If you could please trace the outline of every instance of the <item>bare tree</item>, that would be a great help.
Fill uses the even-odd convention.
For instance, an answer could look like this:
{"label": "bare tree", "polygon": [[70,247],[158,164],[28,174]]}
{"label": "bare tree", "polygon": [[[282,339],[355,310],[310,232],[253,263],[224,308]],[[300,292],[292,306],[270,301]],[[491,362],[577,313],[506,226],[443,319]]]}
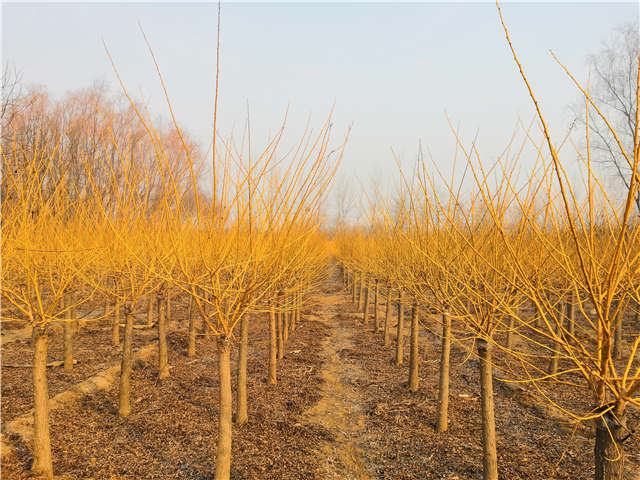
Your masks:
{"label": "bare tree", "polygon": [[[604,42],[600,51],[588,57],[591,74],[590,96],[599,107],[602,114],[608,118],[616,133],[616,137],[595,109],[589,109],[588,124],[584,111],[584,99],[575,111],[580,113],[575,116],[578,122],[589,128],[589,140],[592,152],[596,154],[594,160],[613,170],[614,174],[628,190],[633,169],[629,161],[633,156],[633,142],[636,125],[636,82],[638,71],[638,58],[640,54],[640,36],[638,23],[628,23],[617,27],[609,41]],[[634,197],[637,212],[640,216],[640,191]],[[626,151],[627,155],[623,154],[621,147]]]}

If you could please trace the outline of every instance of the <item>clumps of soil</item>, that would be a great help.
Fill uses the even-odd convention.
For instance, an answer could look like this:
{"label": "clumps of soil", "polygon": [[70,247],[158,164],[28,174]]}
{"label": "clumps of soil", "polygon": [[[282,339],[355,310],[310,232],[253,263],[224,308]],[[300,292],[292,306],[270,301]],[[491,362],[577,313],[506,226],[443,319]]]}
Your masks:
{"label": "clumps of soil", "polygon": [[[198,336],[196,360],[186,356],[187,336],[183,330],[169,334],[170,378],[158,382],[156,366],[140,362],[135,365],[132,377],[133,414],[126,421],[117,417],[117,385],[107,393],[89,396],[73,406],[52,412],[51,427],[54,467],[57,478],[128,479],[154,478],[169,479],[209,479],[213,476],[217,435],[218,384],[215,340]],[[231,476],[235,479],[298,479],[321,478],[321,465],[314,446],[331,434],[320,426],[314,427],[297,423],[297,418],[318,400],[322,364],[321,345],[327,334],[327,327],[317,321],[303,321],[289,339],[285,358],[278,362],[278,386],[269,386],[266,382],[267,335],[265,318],[256,318],[250,329],[251,344],[248,365],[248,394],[249,424],[234,426]],[[17,441],[15,454],[2,463],[3,479],[25,479],[32,460],[26,446]]]}

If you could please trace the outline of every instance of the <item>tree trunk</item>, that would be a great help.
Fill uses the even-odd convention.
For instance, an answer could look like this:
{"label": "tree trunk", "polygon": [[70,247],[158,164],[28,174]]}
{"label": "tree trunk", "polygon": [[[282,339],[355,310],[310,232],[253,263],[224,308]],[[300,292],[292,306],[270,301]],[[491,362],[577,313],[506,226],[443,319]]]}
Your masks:
{"label": "tree trunk", "polygon": [[363,308],[363,326],[366,328],[367,323],[368,319],[368,315],[370,299],[370,288],[368,284],[365,285],[365,290]]}
{"label": "tree trunk", "polygon": [[395,361],[396,365],[402,365],[404,358],[404,352],[403,348],[404,336],[403,338],[404,323],[403,298],[404,294],[402,289],[400,287],[399,291],[398,304],[398,314],[397,327],[396,344]]}
{"label": "tree trunk", "polygon": [[351,272],[351,289],[352,303],[356,304],[356,276],[355,272]]}
{"label": "tree trunk", "polygon": [[[73,371],[73,329],[74,331],[73,321],[68,311],[64,323],[64,329],[63,333],[64,341],[64,370],[68,372]],[[64,294],[65,303],[65,307],[70,307],[72,304],[70,293]]]}
{"label": "tree trunk", "polygon": [[477,339],[477,349],[479,357],[481,388],[481,397],[483,440],[483,480],[498,480],[497,463],[497,453],[495,427],[494,406],[492,378],[492,358],[490,345],[483,339]]}
{"label": "tree trunk", "polygon": [[120,417],[125,418],[129,416],[131,412],[130,391],[130,380],[132,368],[133,316],[131,305],[124,304],[125,326],[121,365],[119,399],[119,408],[118,412]]}
{"label": "tree trunk", "polygon": [[116,299],[114,309],[114,317],[112,335],[112,342],[114,346],[118,346],[120,343],[120,303],[119,299]]}
{"label": "tree trunk", "polygon": [[624,413],[616,415],[615,411],[608,412],[596,420],[596,435],[594,452],[595,466],[595,480],[623,480],[624,476],[624,451],[621,437],[624,432],[625,422],[625,417]]}
{"label": "tree trunk", "polygon": [[419,327],[418,310],[417,301],[414,301],[412,309],[411,326],[410,349],[409,380],[408,382],[410,391],[415,392],[418,390],[419,380],[419,345],[418,341]]}
{"label": "tree trunk", "polygon": [[277,382],[277,342],[276,319],[275,307],[272,303],[269,314],[269,354],[268,377],[268,384],[275,385]]}
{"label": "tree trunk", "polygon": [[33,364],[34,412],[34,437],[33,452],[34,458],[32,467],[32,471],[48,479],[53,478],[49,425],[48,389],[46,373],[47,353],[47,327],[34,326],[32,332]]}
{"label": "tree trunk", "polygon": [[278,359],[282,359],[284,356],[284,343],[283,330],[284,324],[283,319],[283,315],[282,311],[277,311],[277,335]]}
{"label": "tree trunk", "polygon": [[[282,313],[284,325],[283,326],[283,343],[286,345],[288,342],[289,333],[290,325],[290,311],[286,311]],[[285,303],[286,301],[286,296],[285,298]]]}
{"label": "tree trunk", "polygon": [[152,294],[149,294],[148,297],[147,321],[147,326],[150,327],[153,325],[153,309],[154,311],[153,304],[153,298]]}
{"label": "tree trunk", "polygon": [[512,348],[513,340],[514,318],[514,317],[510,315],[509,318],[508,323],[508,327],[506,339],[506,346],[507,350]]}
{"label": "tree trunk", "polygon": [[158,378],[161,379],[168,378],[170,375],[168,363],[168,350],[166,334],[166,323],[167,319],[166,314],[166,310],[162,303],[162,294],[158,294],[158,320],[157,324],[158,328]]}
{"label": "tree trunk", "polygon": [[448,415],[449,393],[450,363],[451,327],[451,318],[446,312],[442,316],[442,337],[441,354],[439,374],[439,386],[438,409],[436,428],[436,432],[445,432],[448,428]]}
{"label": "tree trunk", "polygon": [[196,356],[196,327],[194,311],[194,301],[191,297],[189,301],[188,316],[188,327],[189,331],[188,338],[188,357],[192,358]]}
{"label": "tree trunk", "polygon": [[379,296],[379,280],[377,279],[375,280],[374,295],[373,309],[374,321],[374,332],[377,333],[380,331],[380,324],[378,312]]}
{"label": "tree trunk", "polygon": [[229,480],[230,476],[232,436],[232,398],[231,379],[230,356],[231,347],[229,339],[221,336],[218,341],[219,377],[220,382],[219,387],[219,410],[218,437],[215,467],[215,480]]}
{"label": "tree trunk", "polygon": [[359,286],[358,307],[358,311],[363,313],[364,309],[364,297],[366,281],[366,277],[365,274],[361,274],[360,284]]}
{"label": "tree trunk", "polygon": [[247,406],[247,369],[248,347],[248,334],[249,326],[248,315],[246,314],[241,317],[241,331],[238,358],[237,385],[236,412],[236,424],[242,424],[246,423],[248,419]]}
{"label": "tree trunk", "polygon": [[392,305],[392,301],[393,289],[389,283],[387,286],[387,296],[385,316],[384,323],[384,346],[387,347],[390,345],[390,335],[391,325],[390,318]]}

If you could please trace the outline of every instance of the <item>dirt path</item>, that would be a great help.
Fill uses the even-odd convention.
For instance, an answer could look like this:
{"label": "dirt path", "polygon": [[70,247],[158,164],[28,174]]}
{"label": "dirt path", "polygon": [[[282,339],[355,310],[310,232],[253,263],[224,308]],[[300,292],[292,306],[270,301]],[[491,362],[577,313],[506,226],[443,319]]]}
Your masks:
{"label": "dirt path", "polygon": [[319,448],[319,453],[322,457],[327,479],[368,480],[374,478],[369,474],[370,466],[367,461],[367,435],[362,391],[356,384],[367,376],[359,365],[350,359],[341,358],[340,351],[353,348],[352,329],[342,325],[335,320],[345,306],[346,297],[338,292],[321,297],[319,314],[316,319],[327,324],[331,329],[331,335],[324,341],[323,351],[326,361],[322,377],[324,382],[321,391],[322,399],[302,416],[305,423],[321,425],[333,434],[333,441],[326,441]]}

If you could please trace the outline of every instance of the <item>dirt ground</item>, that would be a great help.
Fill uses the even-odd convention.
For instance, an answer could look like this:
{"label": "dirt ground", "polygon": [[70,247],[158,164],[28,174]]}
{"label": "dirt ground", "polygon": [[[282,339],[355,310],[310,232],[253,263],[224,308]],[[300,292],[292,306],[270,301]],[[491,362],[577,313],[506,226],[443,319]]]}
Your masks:
{"label": "dirt ground", "polygon": [[[452,348],[450,415],[449,431],[437,435],[435,431],[439,352],[439,339],[426,333],[421,336],[420,388],[415,394],[407,390],[408,365],[396,366],[392,363],[394,350],[382,346],[382,336],[363,326],[347,296],[342,293],[335,279],[314,297],[315,305],[303,312],[303,321],[290,337],[285,358],[278,363],[278,386],[266,385],[267,333],[265,316],[256,316],[251,323],[248,390],[249,396],[249,424],[233,428],[232,479],[481,479],[482,455],[478,370],[476,361],[461,348]],[[133,413],[126,421],[117,417],[117,384],[110,391],[84,397],[81,401],[51,413],[51,431],[55,474],[62,479],[212,479],[217,429],[218,384],[214,341],[198,336],[198,358],[186,357],[187,338],[179,323],[169,337],[171,378],[158,382],[155,363],[136,362],[133,375]],[[543,420],[537,411],[520,405],[500,382],[494,382],[499,471],[502,479],[576,479],[593,478],[592,443]],[[117,349],[109,346],[109,326],[95,326],[78,345],[79,365],[69,379],[53,368],[49,377],[51,395],[120,360]],[[2,423],[30,409],[29,369],[2,368]],[[16,453],[2,459],[2,479],[29,479],[30,451],[18,438],[9,438]],[[14,342],[3,346],[3,363],[17,361],[28,352],[28,343]],[[640,460],[635,438],[630,452],[636,461]],[[152,334],[138,341],[154,342]]]}

